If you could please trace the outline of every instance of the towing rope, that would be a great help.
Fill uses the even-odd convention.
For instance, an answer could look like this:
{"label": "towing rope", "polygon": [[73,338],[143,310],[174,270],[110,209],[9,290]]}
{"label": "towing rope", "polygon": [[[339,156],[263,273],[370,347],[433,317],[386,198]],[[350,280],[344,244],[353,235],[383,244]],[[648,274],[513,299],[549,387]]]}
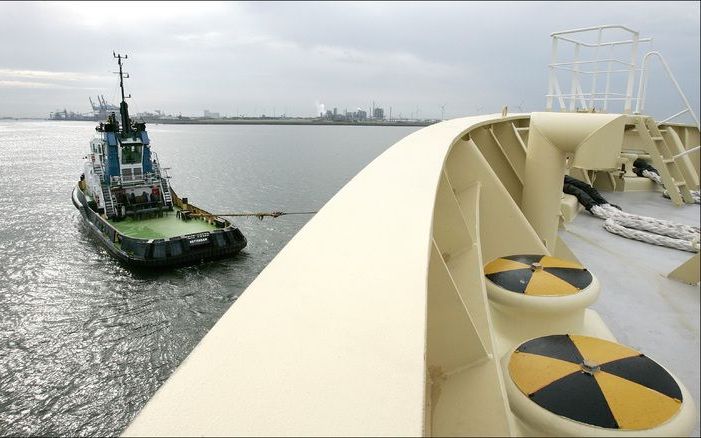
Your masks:
{"label": "towing rope", "polygon": [[[609,203],[594,188],[583,182],[570,177],[566,176],[563,192],[574,194],[591,214],[604,220],[603,228],[610,232],[630,239],[691,252],[699,252],[701,236],[699,227],[690,226],[660,219],[623,212],[620,208]],[[571,189],[573,185],[583,188],[579,191]],[[580,199],[578,193],[588,193]]]}
{"label": "towing rope", "polygon": [[[633,170],[638,176],[645,177],[656,183],[664,189],[663,194],[664,198],[670,198],[669,192],[664,187],[664,185],[657,169],[640,159],[636,159],[633,165]],[[696,204],[701,204],[701,194],[699,190],[690,190],[691,195]]]}
{"label": "towing rope", "polygon": [[[701,204],[701,193],[697,190],[690,190],[690,193],[693,199],[695,204]],[[665,190],[663,192],[663,196],[666,198],[670,199],[669,191]]]}
{"label": "towing rope", "polygon": [[236,217],[256,217],[260,220],[263,220],[264,217],[269,217],[276,218],[280,216],[287,215],[298,215],[315,214],[319,211],[299,212],[288,212],[275,211],[271,212],[255,212],[233,213],[194,213],[189,216],[196,217],[213,217],[217,216]]}
{"label": "towing rope", "polygon": [[604,220],[603,228],[610,232],[631,239],[691,252],[699,252],[700,233],[698,228],[655,218],[627,213],[617,209],[609,204],[603,204],[592,207],[591,213]]}

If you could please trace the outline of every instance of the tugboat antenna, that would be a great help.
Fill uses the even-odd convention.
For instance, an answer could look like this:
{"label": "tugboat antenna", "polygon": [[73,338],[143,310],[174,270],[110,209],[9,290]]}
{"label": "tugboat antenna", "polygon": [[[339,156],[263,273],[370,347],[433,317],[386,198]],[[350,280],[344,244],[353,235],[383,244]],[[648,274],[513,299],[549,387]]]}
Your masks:
{"label": "tugboat antenna", "polygon": [[120,104],[120,112],[122,120],[123,133],[128,134],[131,130],[131,123],[129,117],[128,110],[128,106],[125,99],[131,97],[131,95],[125,96],[123,81],[124,78],[129,78],[129,73],[123,73],[122,66],[122,59],[128,59],[128,55],[116,54],[113,50],[113,57],[118,60],[119,70],[120,84],[121,94],[122,100]]}

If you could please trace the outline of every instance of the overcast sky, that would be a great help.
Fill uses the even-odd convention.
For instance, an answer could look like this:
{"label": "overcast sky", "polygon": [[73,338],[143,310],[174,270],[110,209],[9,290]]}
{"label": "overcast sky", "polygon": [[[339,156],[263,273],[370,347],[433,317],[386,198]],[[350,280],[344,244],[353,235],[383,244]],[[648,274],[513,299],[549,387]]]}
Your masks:
{"label": "overcast sky", "polygon": [[[225,114],[313,116],[322,104],[328,109],[367,109],[373,102],[398,116],[440,117],[443,104],[446,118],[497,111],[506,103],[513,110],[544,110],[551,31],[604,24],[624,24],[655,40],[643,50],[661,50],[698,114],[699,102],[699,2],[546,3],[371,3],[269,3],[22,3],[0,2],[0,116],[45,117],[57,108],[85,112],[91,110],[87,97],[103,94],[108,101],[118,102],[113,50],[129,54],[127,89],[134,97],[128,104],[135,111],[161,109],[172,114],[201,115],[204,109]],[[673,86],[661,76],[651,83],[650,99],[669,94]],[[670,102],[655,108],[673,113],[682,108],[675,95]]]}

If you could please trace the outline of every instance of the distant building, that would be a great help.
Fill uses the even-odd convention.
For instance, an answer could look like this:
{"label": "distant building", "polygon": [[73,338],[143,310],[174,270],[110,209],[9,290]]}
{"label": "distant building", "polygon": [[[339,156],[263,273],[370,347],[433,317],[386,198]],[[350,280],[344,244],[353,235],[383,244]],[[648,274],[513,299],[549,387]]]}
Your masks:
{"label": "distant building", "polygon": [[220,118],[220,113],[216,112],[211,112],[208,110],[204,110],[204,118],[214,118],[212,119]]}
{"label": "distant building", "polygon": [[[336,106],[335,108],[327,110],[320,114],[320,117],[329,120],[339,122],[349,121],[356,122],[368,120],[368,111],[359,108],[354,112],[350,112],[346,109],[341,113]],[[383,108],[373,108],[373,118],[379,120],[384,120],[385,118]]]}

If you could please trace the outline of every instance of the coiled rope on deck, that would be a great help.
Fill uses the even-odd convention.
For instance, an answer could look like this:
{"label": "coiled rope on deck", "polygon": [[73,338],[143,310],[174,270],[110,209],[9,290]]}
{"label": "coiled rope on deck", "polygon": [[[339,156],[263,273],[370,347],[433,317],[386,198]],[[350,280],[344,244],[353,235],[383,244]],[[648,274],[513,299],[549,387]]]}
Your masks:
{"label": "coiled rope on deck", "polygon": [[562,191],[575,195],[591,214],[604,220],[603,226],[607,231],[630,239],[691,252],[699,252],[699,243],[701,239],[700,228],[665,220],[623,212],[620,208],[609,203],[592,186],[566,175]]}
{"label": "coiled rope on deck", "polygon": [[[633,162],[633,172],[640,177],[645,177],[653,181],[664,189],[663,196],[670,199],[669,193],[665,188],[658,170],[641,159],[639,158]],[[701,194],[699,190],[690,190],[691,195],[696,204],[701,204]]]}
{"label": "coiled rope on deck", "polygon": [[700,238],[699,229],[691,226],[645,216],[636,215],[624,212],[608,204],[593,206],[590,213],[604,220],[603,228],[610,232],[631,239],[691,252],[699,252],[699,242]]}

